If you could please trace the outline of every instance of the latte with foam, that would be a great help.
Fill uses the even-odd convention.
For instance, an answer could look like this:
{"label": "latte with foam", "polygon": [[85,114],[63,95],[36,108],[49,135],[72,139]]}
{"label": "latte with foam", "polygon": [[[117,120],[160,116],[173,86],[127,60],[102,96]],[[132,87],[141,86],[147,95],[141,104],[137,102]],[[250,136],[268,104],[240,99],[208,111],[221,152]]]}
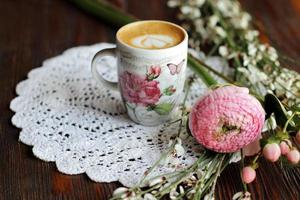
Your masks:
{"label": "latte with foam", "polygon": [[118,31],[117,36],[118,40],[128,45],[136,48],[147,49],[163,49],[175,46],[182,42],[185,36],[183,30],[179,27],[171,23],[160,21],[143,21],[141,22],[137,22],[129,24],[123,27]]}

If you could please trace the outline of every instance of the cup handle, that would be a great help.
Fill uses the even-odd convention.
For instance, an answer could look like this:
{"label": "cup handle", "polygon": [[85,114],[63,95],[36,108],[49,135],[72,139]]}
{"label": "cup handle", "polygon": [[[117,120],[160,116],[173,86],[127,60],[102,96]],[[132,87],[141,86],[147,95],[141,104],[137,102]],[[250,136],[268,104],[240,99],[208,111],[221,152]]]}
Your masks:
{"label": "cup handle", "polygon": [[108,88],[114,90],[118,90],[118,83],[116,82],[112,82],[105,79],[104,79],[102,75],[98,73],[97,69],[97,65],[98,61],[102,59],[105,56],[109,56],[116,57],[116,48],[108,48],[110,49],[105,49],[101,50],[95,54],[95,55],[92,60],[91,67],[91,71],[94,78]]}

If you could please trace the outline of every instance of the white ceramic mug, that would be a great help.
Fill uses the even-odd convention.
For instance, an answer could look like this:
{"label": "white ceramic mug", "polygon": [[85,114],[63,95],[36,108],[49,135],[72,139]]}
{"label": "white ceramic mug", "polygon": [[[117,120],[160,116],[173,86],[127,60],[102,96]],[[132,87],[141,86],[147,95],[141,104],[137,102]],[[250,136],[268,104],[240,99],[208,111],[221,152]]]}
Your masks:
{"label": "white ceramic mug", "polygon": [[[116,35],[116,48],[106,49],[99,51],[94,57],[92,61],[92,73],[95,78],[107,87],[113,90],[119,90],[120,92],[129,117],[135,122],[147,126],[153,126],[161,124],[171,119],[175,114],[183,96],[183,92],[187,59],[188,36],[185,30],[179,26],[169,22],[153,20],[149,21],[140,21],[131,23],[120,28]],[[120,40],[118,34],[125,28],[129,28],[137,23],[144,23],[149,22],[166,23],[176,28],[181,30],[184,36],[181,42],[174,46],[168,48],[156,49],[145,49],[132,46]],[[113,56],[117,57],[118,76],[118,83],[110,82],[104,79],[97,71],[97,63],[105,56]]]}

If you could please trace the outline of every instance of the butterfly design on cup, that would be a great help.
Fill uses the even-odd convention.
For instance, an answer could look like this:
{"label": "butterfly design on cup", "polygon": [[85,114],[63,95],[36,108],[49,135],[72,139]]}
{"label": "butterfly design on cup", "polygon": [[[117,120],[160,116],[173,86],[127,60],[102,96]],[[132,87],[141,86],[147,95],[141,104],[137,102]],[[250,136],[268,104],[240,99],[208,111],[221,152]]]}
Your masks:
{"label": "butterfly design on cup", "polygon": [[185,61],[185,59],[183,59],[179,64],[175,64],[171,63],[167,64],[168,69],[169,68],[171,75],[179,74],[182,68]]}

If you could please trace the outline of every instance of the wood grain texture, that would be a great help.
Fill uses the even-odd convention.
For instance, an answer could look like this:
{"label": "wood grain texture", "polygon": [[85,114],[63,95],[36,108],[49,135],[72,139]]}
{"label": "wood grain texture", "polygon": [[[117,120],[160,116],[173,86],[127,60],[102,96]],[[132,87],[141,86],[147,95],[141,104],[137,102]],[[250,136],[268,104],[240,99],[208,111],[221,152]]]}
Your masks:
{"label": "wood grain texture", "polygon": [[[27,74],[32,68],[39,67],[45,59],[59,54],[66,49],[74,46],[91,44],[104,41],[113,42],[115,31],[107,25],[82,12],[67,1],[63,0],[0,0],[0,86],[1,90],[0,101],[0,200],[27,200],[86,199],[90,200],[95,199],[104,200],[111,196],[113,189],[121,185],[117,183],[95,183],[88,179],[86,175],[69,176],[62,174],[57,171],[54,163],[48,163],[35,158],[30,147],[18,142],[19,129],[15,128],[10,122],[13,112],[9,110],[9,103],[15,96],[15,87],[18,82],[25,79]],[[257,19],[259,27],[265,34],[270,42],[284,53],[297,59],[300,55],[300,5],[299,0],[241,0],[243,6]],[[286,200],[293,199],[300,199],[299,189],[300,169],[289,169],[282,172],[277,165],[264,162],[258,171],[257,180],[249,187],[254,199],[282,199]],[[146,1],[140,0],[113,0],[115,4],[141,19],[162,19],[175,21],[174,12],[165,7],[165,1],[159,0]],[[239,179],[238,165],[232,165],[224,171],[217,185],[217,199],[230,199],[235,192],[242,190],[242,185]],[[300,71],[298,67],[293,65],[294,70]]]}

